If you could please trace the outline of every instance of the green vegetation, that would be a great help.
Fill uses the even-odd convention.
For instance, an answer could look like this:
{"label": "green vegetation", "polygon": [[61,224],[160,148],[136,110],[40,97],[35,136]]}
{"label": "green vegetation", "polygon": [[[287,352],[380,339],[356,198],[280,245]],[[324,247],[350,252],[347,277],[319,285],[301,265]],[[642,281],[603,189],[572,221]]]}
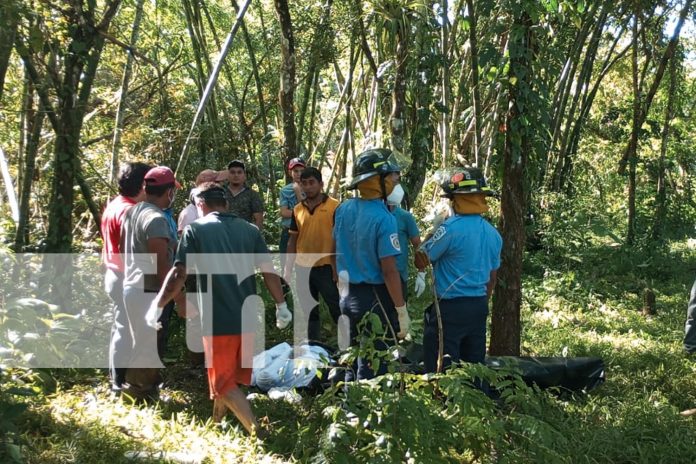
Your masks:
{"label": "green vegetation", "polygon": [[[694,5],[693,0],[445,0],[326,0],[321,2],[254,0],[247,9],[198,124],[190,129],[222,45],[244,0],[4,0],[0,2],[0,414],[0,462],[61,463],[132,462],[132,451],[144,462],[199,460],[210,462],[619,462],[623,463],[694,462],[696,417],[678,414],[696,407],[696,359],[684,356],[681,345],[686,303],[696,264],[696,132]],[[353,386],[346,395],[333,388],[291,404],[256,395],[252,405],[272,433],[263,443],[248,437],[232,418],[224,427],[213,426],[205,376],[188,370],[183,349],[183,323],[176,321],[161,404],[139,408],[110,398],[104,371],[6,368],[2,359],[31,345],[49,357],[67,349],[84,355],[85,339],[69,339],[64,329],[94,314],[77,314],[90,303],[104,299],[100,272],[93,272],[101,244],[97,225],[105,202],[115,194],[114,166],[126,159],[182,167],[176,174],[187,189],[203,168],[222,169],[233,157],[246,160],[251,184],[261,192],[267,211],[264,234],[272,249],[278,244],[277,192],[285,183],[284,163],[297,155],[323,170],[327,190],[341,200],[348,195],[342,187],[357,153],[376,145],[392,148],[403,167],[403,180],[411,208],[425,230],[439,194],[430,180],[439,168],[468,164],[480,166],[502,199],[491,203],[490,218],[504,237],[503,259],[491,312],[491,353],[548,356],[600,356],[607,365],[607,383],[584,396],[524,387],[516,376],[467,367],[437,379],[392,374],[376,383]],[[33,263],[25,276],[14,274],[15,252],[69,252],[80,252],[74,275],[59,268],[60,280],[43,275],[50,270]],[[474,374],[486,378],[504,394],[501,402],[493,402],[469,386]],[[414,339],[419,342],[427,296],[410,300]],[[268,319],[268,345],[286,340]],[[72,288],[77,305],[59,307],[61,300]],[[646,294],[655,296],[655,306],[644,311]],[[179,193],[174,209],[179,212],[188,199]],[[51,343],[31,343],[50,334]],[[20,309],[36,316],[18,319]]]}
{"label": "green vegetation", "polygon": [[[616,246],[596,244],[579,253],[570,243],[551,254],[540,252],[528,255],[524,281],[523,354],[546,356],[601,356],[607,365],[607,383],[588,394],[569,395],[529,388],[511,376],[471,368],[457,369],[437,381],[406,375],[406,391],[400,392],[400,376],[395,373],[374,383],[353,386],[346,396],[332,389],[318,396],[303,393],[301,403],[291,404],[256,394],[253,406],[272,433],[264,443],[248,437],[232,416],[224,427],[213,426],[205,376],[188,370],[183,358],[182,324],[177,323],[173,357],[168,362],[163,400],[158,406],[136,407],[109,397],[105,373],[91,370],[2,371],[2,427],[7,435],[6,456],[20,456],[26,462],[103,462],[105,455],[113,462],[129,462],[126,452],[142,451],[158,463],[161,451],[173,461],[184,456],[209,462],[397,462],[411,459],[416,462],[688,462],[693,455],[695,419],[678,415],[696,404],[696,362],[683,356],[680,344],[689,271],[696,256],[694,241],[675,241],[654,250],[630,254]],[[501,403],[493,402],[469,385],[474,370],[503,391]],[[641,314],[643,282],[648,281],[657,296],[657,315],[647,317]],[[424,296],[413,305],[421,310],[427,303]],[[601,237],[592,235],[590,242],[602,242]],[[270,333],[278,341],[280,333]]]}

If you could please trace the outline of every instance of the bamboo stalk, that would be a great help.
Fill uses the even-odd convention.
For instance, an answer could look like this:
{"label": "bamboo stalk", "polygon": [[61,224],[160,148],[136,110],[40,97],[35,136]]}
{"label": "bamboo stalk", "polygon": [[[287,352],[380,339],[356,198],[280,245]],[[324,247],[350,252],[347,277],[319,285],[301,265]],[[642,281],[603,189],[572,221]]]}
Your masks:
{"label": "bamboo stalk", "polygon": [[233,25],[218,56],[217,61],[208,81],[199,104],[181,153],[175,172],[182,172],[185,168],[192,139],[195,130],[202,117],[207,102],[217,81],[222,66],[226,57],[230,51],[233,40],[251,1],[247,0],[241,8]]}

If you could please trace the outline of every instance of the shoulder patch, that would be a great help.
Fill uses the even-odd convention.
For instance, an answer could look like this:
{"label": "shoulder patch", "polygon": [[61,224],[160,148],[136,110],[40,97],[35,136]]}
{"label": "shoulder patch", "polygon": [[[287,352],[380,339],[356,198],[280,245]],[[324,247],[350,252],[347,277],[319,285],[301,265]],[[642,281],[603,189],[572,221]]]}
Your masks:
{"label": "shoulder patch", "polygon": [[447,231],[445,227],[441,226],[434,232],[432,239],[433,243],[434,242],[439,240],[445,236]]}
{"label": "shoulder patch", "polygon": [[399,241],[398,234],[396,233],[390,235],[390,241],[392,245],[397,251],[401,251],[400,243]]}

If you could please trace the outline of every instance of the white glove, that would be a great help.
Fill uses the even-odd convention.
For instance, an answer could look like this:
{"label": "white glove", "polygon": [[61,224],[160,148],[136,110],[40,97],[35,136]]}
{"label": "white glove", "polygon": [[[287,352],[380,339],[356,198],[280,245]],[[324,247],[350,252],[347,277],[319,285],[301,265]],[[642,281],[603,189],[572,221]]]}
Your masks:
{"label": "white glove", "polygon": [[425,278],[425,272],[418,272],[417,275],[414,288],[416,295],[416,297],[420,297],[421,295],[424,291],[426,287]]}
{"label": "white glove", "polygon": [[163,308],[158,307],[156,303],[156,298],[150,305],[146,313],[145,318],[146,324],[150,327],[156,330],[160,330],[162,326],[159,320],[163,310]]}
{"label": "white glove", "polygon": [[286,302],[276,303],[276,326],[280,329],[285,329],[292,320],[292,314],[289,310]]}
{"label": "white glove", "polygon": [[407,306],[403,304],[403,306],[395,308],[397,312],[400,330],[397,334],[397,338],[405,338],[409,331],[410,325],[410,318],[407,310]]}

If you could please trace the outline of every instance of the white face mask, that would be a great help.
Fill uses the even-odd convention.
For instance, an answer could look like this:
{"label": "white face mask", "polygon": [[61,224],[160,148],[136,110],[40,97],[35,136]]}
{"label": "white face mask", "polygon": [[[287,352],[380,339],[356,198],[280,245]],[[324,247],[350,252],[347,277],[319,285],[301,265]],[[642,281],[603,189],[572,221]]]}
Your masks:
{"label": "white face mask", "polygon": [[177,189],[172,189],[172,193],[169,199],[169,204],[167,208],[166,209],[172,208],[173,205],[176,199]]}
{"label": "white face mask", "polygon": [[404,197],[405,193],[401,184],[397,184],[387,198],[388,205],[400,205]]}

